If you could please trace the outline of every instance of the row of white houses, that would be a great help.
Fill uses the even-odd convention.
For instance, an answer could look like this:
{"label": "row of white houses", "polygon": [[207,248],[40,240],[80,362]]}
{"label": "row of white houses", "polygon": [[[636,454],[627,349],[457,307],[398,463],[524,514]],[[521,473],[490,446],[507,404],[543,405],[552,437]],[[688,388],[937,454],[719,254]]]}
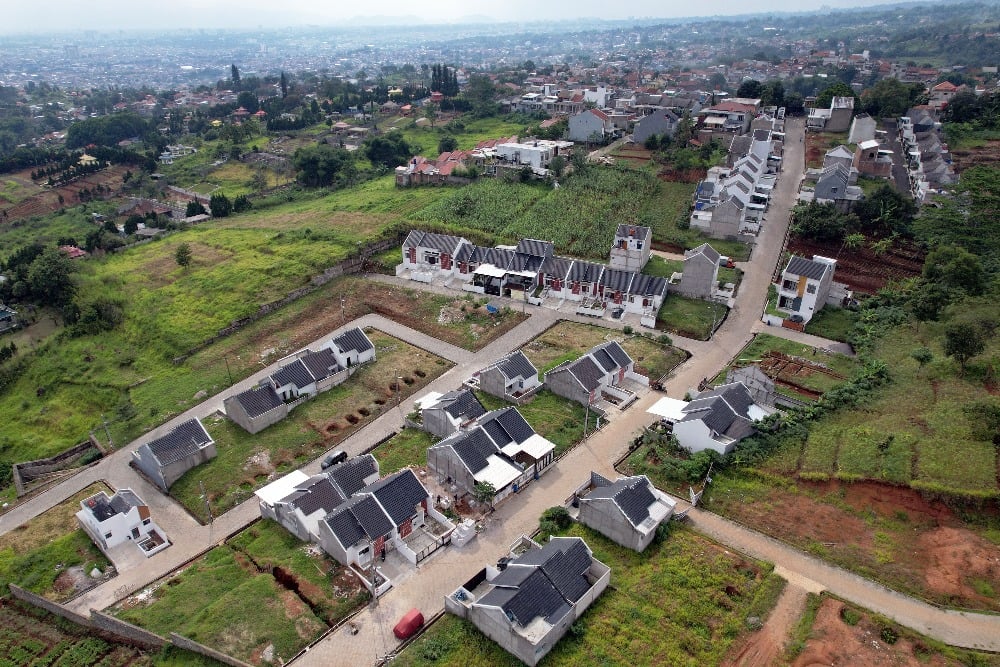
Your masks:
{"label": "row of white houses", "polygon": [[[655,316],[667,294],[667,282],[664,278],[611,267],[601,264],[554,255],[552,242],[524,239],[516,246],[485,247],[476,245],[462,237],[412,230],[402,245],[402,263],[397,269],[397,275],[422,282],[459,278],[462,282],[461,289],[476,293],[525,299],[550,298],[574,301],[595,300],[619,307],[626,312]],[[538,297],[531,295],[537,289]]]}

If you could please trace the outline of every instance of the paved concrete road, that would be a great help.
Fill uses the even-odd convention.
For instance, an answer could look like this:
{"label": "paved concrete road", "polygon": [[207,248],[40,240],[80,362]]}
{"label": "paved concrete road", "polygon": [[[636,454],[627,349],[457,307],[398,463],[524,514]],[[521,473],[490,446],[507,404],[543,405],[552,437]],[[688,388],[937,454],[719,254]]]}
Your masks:
{"label": "paved concrete road", "polygon": [[[533,530],[543,509],[564,502],[593,469],[611,476],[610,463],[624,453],[631,438],[653,419],[645,411],[660,395],[650,392],[562,459],[549,473],[505,504],[489,519],[489,529],[464,549],[446,548],[422,563],[418,571],[402,579],[390,594],[357,616],[362,628],[356,637],[340,631],[327,637],[298,661],[302,664],[362,664],[392,651],[397,644],[390,630],[398,618],[411,607],[418,607],[428,615],[443,607],[443,596],[488,563],[495,561],[520,534]],[[133,486],[153,507],[154,515],[173,540],[175,545],[148,560],[145,567],[130,571],[76,599],[71,606],[76,610],[101,609],[166,574],[256,518],[259,512],[253,498],[218,518],[212,526],[200,526],[172,501],[136,476],[127,465],[131,449],[194,416],[206,416],[221,409],[222,399],[229,392],[215,396],[93,466],[0,517],[0,535],[101,478],[116,487]],[[1000,651],[1000,617],[940,610],[823,563],[766,536],[700,510],[691,512],[693,526],[719,541],[776,564],[779,572],[800,586],[813,589],[825,588],[949,644]],[[784,172],[774,193],[767,219],[742,282],[738,304],[710,342],[675,338],[675,343],[694,354],[667,383],[668,394],[679,396],[704,378],[713,376],[759,330],[827,348],[833,342],[787,330],[764,327],[759,320],[768,285],[780,254],[803,163],[803,147],[793,138],[803,133],[801,118],[788,122]],[[365,316],[348,326],[372,326],[456,362],[456,366],[429,385],[426,390],[444,391],[456,387],[471,373],[536,336],[560,319],[592,320],[537,307],[529,319],[478,353],[459,349],[378,316]],[[400,427],[402,410],[388,411],[339,445],[352,455],[362,451]],[[244,390],[275,369],[271,367],[236,385],[231,391]],[[310,472],[318,471],[318,459],[305,468]],[[601,326],[616,326],[603,320]]]}

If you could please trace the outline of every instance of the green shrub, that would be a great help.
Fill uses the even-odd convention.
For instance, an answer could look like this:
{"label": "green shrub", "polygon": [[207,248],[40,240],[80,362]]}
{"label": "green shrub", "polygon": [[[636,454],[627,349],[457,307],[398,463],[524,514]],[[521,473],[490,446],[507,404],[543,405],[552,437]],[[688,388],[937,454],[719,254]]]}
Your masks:
{"label": "green shrub", "polygon": [[861,619],[860,613],[849,607],[845,606],[840,611],[840,618],[847,624],[854,627]]}

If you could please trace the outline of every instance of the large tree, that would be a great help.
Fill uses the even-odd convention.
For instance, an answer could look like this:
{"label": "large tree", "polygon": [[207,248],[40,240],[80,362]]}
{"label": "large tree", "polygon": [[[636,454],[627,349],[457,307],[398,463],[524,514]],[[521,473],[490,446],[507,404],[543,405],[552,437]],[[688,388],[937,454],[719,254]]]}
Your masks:
{"label": "large tree", "polygon": [[373,164],[381,165],[392,168],[406,163],[412,155],[412,150],[402,134],[398,132],[392,132],[386,135],[369,138],[364,144],[364,153]]}
{"label": "large tree", "polygon": [[27,284],[30,295],[34,300],[43,305],[62,306],[68,303],[75,294],[76,288],[71,276],[76,268],[68,257],[56,248],[45,248],[31,263],[28,267],[27,276]]}
{"label": "large tree", "polygon": [[973,323],[963,322],[953,322],[946,327],[944,334],[944,350],[947,355],[952,357],[960,363],[963,375],[968,361],[985,350],[985,341],[980,328]]}
{"label": "large tree", "polygon": [[293,164],[298,173],[298,179],[305,185],[312,187],[324,187],[332,185],[335,181],[344,182],[350,181],[356,172],[353,154],[344,149],[332,147],[326,144],[320,144],[299,149],[293,157]]}

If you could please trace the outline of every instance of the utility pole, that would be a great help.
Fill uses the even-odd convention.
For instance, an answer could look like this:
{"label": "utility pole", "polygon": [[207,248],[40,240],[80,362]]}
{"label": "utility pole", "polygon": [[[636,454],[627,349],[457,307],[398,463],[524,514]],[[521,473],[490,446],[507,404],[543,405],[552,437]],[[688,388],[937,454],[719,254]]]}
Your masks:
{"label": "utility pole", "polygon": [[205,509],[209,519],[209,543],[213,543],[212,537],[214,518],[212,514],[208,497],[205,489],[204,482],[200,480],[199,482],[202,500],[204,499]]}
{"label": "utility pole", "polygon": [[233,379],[231,373],[230,367],[228,363],[228,357],[224,355],[224,358],[227,370],[227,374],[229,378],[230,385],[234,384],[233,383]]}
{"label": "utility pole", "polygon": [[340,300],[341,301],[342,319],[342,323],[346,323],[345,302],[345,297],[342,296]]}

